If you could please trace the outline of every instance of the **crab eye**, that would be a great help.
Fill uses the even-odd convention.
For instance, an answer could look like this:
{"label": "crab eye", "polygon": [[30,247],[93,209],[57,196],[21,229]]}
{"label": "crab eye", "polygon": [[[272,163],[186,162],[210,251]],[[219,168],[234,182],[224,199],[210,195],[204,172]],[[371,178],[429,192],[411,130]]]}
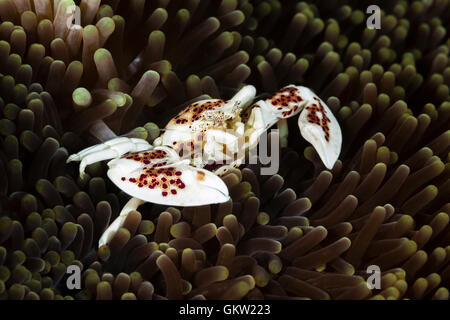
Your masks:
{"label": "crab eye", "polygon": [[227,187],[219,177],[212,173],[203,169],[199,169],[189,165],[189,160],[181,160],[173,149],[166,147],[158,147],[150,151],[128,154],[121,158],[112,160],[108,164],[109,168],[108,173],[108,177],[122,190],[132,196],[139,199],[154,203],[177,206],[194,206],[225,202],[229,199]]}

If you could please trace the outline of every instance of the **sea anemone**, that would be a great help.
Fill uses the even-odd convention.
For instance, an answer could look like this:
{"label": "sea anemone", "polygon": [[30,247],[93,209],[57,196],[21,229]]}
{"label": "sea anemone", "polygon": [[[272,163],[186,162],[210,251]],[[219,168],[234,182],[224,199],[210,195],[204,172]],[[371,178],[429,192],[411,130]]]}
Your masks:
{"label": "sea anemone", "polygon": [[[0,299],[448,299],[450,282],[450,78],[449,1],[398,1],[381,5],[381,29],[366,27],[366,8],[377,1],[332,1],[224,0],[220,1],[20,0],[0,0]],[[154,141],[169,119],[194,100],[232,96],[244,84],[254,84],[260,93],[271,93],[290,83],[311,87],[335,113],[343,132],[342,154],[332,169],[326,171],[314,149],[301,139],[294,119],[289,120],[289,137],[281,143],[279,173],[268,177],[259,173],[263,163],[244,165],[223,177],[232,198],[224,204],[178,208],[147,203],[131,213],[108,246],[97,248],[99,237],[129,198],[107,179],[104,162],[88,166],[87,175],[80,179],[76,166],[65,162],[70,154],[119,134]],[[66,286],[67,269],[72,264],[82,269],[81,289],[71,290]],[[381,273],[380,288],[368,288],[368,266],[379,266]],[[80,25],[66,24],[78,15],[73,6],[79,7]],[[272,132],[267,139],[280,139]]]}

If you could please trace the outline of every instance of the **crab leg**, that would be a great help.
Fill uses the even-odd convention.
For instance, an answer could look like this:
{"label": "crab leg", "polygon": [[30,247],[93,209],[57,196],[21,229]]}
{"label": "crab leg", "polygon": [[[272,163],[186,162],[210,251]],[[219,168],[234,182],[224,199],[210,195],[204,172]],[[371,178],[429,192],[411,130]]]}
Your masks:
{"label": "crab leg", "polygon": [[214,129],[206,132],[205,138],[206,142],[204,146],[204,152],[211,158],[209,159],[217,162],[222,161],[228,161],[232,159],[230,155],[223,152],[224,150],[224,146],[226,146],[226,153],[234,153],[238,152],[239,146],[239,142],[237,136],[231,133],[227,132],[223,130],[214,130]]}
{"label": "crab leg", "polygon": [[287,147],[288,140],[287,142],[288,134],[288,124],[287,119],[279,119],[277,123],[277,127],[279,130],[280,143],[282,148]]}
{"label": "crab leg", "polygon": [[119,215],[107,229],[103,233],[99,240],[98,246],[100,247],[110,242],[113,237],[122,226],[125,220],[131,211],[135,210],[141,205],[145,203],[145,201],[132,197],[125,205],[122,209]]}
{"label": "crab leg", "polygon": [[244,145],[245,150],[254,148],[258,142],[259,136],[271,126],[274,122],[271,117],[269,121],[272,123],[269,127],[267,123],[269,120],[263,118],[262,108],[256,104],[251,110],[250,116],[245,124],[245,136],[248,137],[248,142],[245,142]]}
{"label": "crab leg", "polygon": [[80,161],[79,157],[81,158],[93,152],[96,152],[104,150],[108,148],[112,148],[120,151],[120,148],[135,148],[135,147],[139,148],[144,146],[147,148],[152,146],[145,140],[136,138],[118,137],[112,139],[90,147],[84,149],[80,151],[76,154],[74,154],[69,157],[70,161]]}
{"label": "crab leg", "polygon": [[69,157],[66,162],[68,163],[72,161],[80,161],[79,172],[80,170],[80,176],[83,178],[86,166],[101,161],[119,157],[128,152],[135,152],[152,149],[153,147],[145,140],[136,138],[118,137],[96,145],[87,148]]}

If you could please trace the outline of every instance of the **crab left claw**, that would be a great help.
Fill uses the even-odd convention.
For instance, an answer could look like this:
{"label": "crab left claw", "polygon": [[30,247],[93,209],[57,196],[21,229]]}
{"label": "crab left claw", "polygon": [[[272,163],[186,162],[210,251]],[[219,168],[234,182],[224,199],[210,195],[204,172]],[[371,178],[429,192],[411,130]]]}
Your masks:
{"label": "crab left claw", "polygon": [[263,121],[266,125],[264,131],[281,120],[300,114],[298,121],[301,134],[307,141],[311,143],[316,150],[325,166],[329,169],[332,169],[340,154],[342,141],[342,133],[338,122],[329,108],[317,95],[308,88],[301,86],[288,85],[264,101],[258,101],[256,105],[260,110]]}

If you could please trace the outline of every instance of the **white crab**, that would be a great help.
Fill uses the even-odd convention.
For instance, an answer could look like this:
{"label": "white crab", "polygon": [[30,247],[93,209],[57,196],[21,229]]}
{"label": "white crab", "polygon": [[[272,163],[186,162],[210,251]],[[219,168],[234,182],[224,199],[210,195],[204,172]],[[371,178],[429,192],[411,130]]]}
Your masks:
{"label": "white crab", "polygon": [[67,161],[80,161],[80,175],[83,175],[87,165],[109,159],[108,177],[121,189],[132,197],[124,207],[119,216],[105,231],[99,241],[99,247],[108,243],[123,223],[129,212],[146,202],[177,206],[194,206],[226,202],[229,198],[227,187],[219,177],[227,172],[230,168],[239,166],[245,156],[245,152],[255,147],[261,134],[277,122],[287,132],[287,124],[285,119],[300,113],[298,124],[302,136],[314,146],[327,169],[332,168],[340,153],[342,138],[340,127],[332,112],[321,99],[306,87],[290,85],[283,88],[267,99],[252,104],[256,91],[252,85],[244,86],[231,100],[212,99],[195,102],[184,109],[167,124],[163,134],[154,141],[153,146],[143,139],[119,137],[88,148],[70,156]]}

